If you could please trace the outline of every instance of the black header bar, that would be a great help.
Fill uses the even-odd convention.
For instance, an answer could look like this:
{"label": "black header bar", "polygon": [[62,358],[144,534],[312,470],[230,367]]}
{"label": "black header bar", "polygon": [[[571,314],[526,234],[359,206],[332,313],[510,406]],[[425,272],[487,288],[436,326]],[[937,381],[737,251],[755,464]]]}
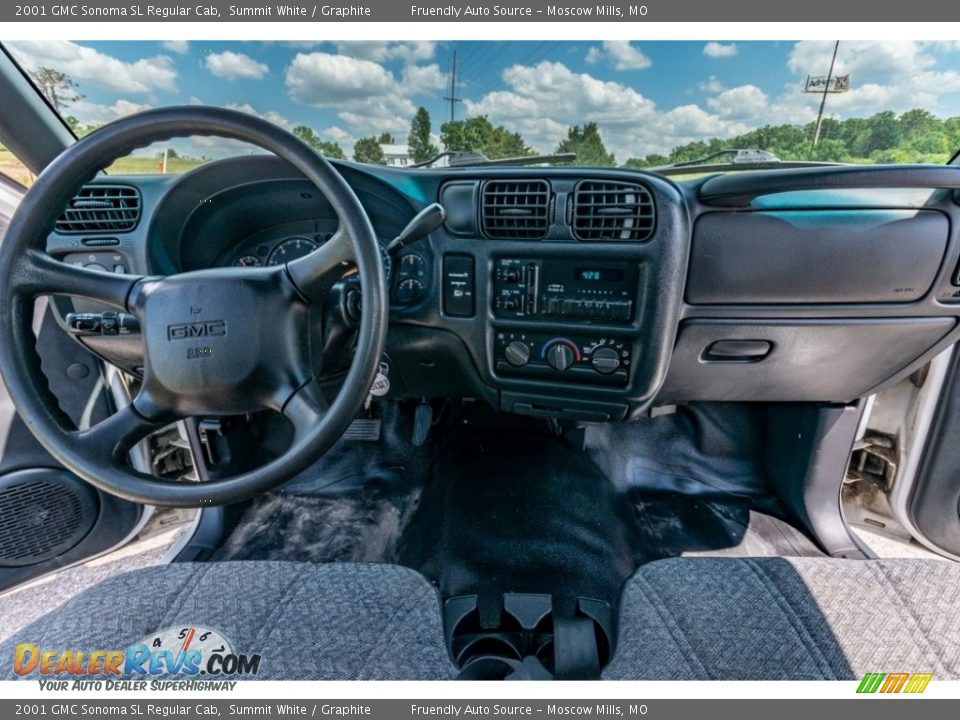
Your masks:
{"label": "black header bar", "polygon": [[204,2],[105,0],[83,3],[38,1],[0,4],[0,23],[19,22],[296,22],[308,23],[377,22],[715,22],[820,22],[824,24],[874,22],[952,22],[960,20],[960,3],[947,3],[942,0],[913,0],[908,3],[885,0],[862,2],[827,0],[805,0],[801,2],[773,2],[767,0],[639,0],[632,2],[591,3],[584,0],[542,0],[451,2],[440,0],[379,0],[316,2],[299,1],[268,3],[258,0],[208,0]]}

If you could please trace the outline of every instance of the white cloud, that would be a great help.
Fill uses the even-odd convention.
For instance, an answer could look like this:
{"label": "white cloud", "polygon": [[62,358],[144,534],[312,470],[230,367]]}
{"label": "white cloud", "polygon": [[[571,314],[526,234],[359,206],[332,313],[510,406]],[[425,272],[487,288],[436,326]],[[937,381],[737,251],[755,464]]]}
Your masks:
{"label": "white cloud", "polygon": [[769,103],[767,95],[758,87],[754,85],[745,85],[720,92],[717,96],[707,100],[707,105],[714,110],[722,117],[746,120],[765,116]]}
{"label": "white cloud", "polygon": [[323,130],[321,134],[342,145],[349,142],[351,145],[354,141],[354,138],[347,132],[338,126],[331,126]]}
{"label": "white cloud", "polygon": [[429,65],[407,65],[402,72],[402,81],[403,91],[411,95],[423,94],[443,89],[447,83],[446,75],[442,72],[437,64]]}
{"label": "white cloud", "polygon": [[738,46],[734,43],[724,44],[712,41],[705,44],[702,53],[708,57],[717,58],[728,58],[738,55]]}
{"label": "white cloud", "polygon": [[722,92],[725,88],[724,84],[716,78],[717,77],[712,75],[706,80],[698,83],[698,89],[703,92],[716,94]]}
{"label": "white cloud", "polygon": [[5,44],[25,68],[31,71],[41,67],[50,67],[66,74],[82,86],[86,84],[115,92],[148,93],[157,90],[176,91],[177,73],[173,60],[169,56],[161,55],[127,62],[88,47],[69,41],[10,41]]}
{"label": "white cloud", "polygon": [[428,41],[394,42],[370,41],[350,41],[336,43],[337,52],[342,55],[374,62],[381,63],[393,60],[399,60],[409,64],[425,61],[433,58],[435,50],[435,43]]}
{"label": "white cloud", "polygon": [[301,103],[318,107],[335,107],[345,102],[392,94],[395,90],[393,76],[379,64],[366,60],[320,52],[297,54],[287,69],[285,82],[292,99]]}
{"label": "white cloud", "polygon": [[205,62],[207,69],[214,75],[228,80],[243,79],[262,79],[269,71],[269,67],[265,64],[255,60],[247,55],[230,51],[219,53],[214,53],[207,55]]}
{"label": "white cloud", "polygon": [[124,99],[120,99],[110,105],[94,103],[82,98],[70,106],[67,114],[71,115],[77,118],[81,125],[101,125],[126,116],[151,109],[152,105],[145,103],[138,103]]}
{"label": "white cloud", "polygon": [[621,163],[632,157],[667,151],[676,145],[711,136],[727,137],[749,128],[737,117],[724,117],[693,104],[662,110],[636,89],[621,83],[602,80],[585,73],[576,73],[561,63],[543,61],[535,66],[514,66],[504,70],[503,79],[509,89],[489,93],[477,101],[465,100],[469,115],[487,114],[495,124],[503,124],[513,131],[520,132],[528,142],[542,152],[551,152],[566,135],[569,126],[590,121],[597,122],[605,143]]}
{"label": "white cloud", "polygon": [[538,114],[548,107],[553,115],[610,124],[632,124],[639,121],[653,110],[653,103],[634,89],[617,82],[600,80],[588,74],[574,72],[562,63],[544,61],[534,66],[515,65],[503,71],[503,78],[510,90],[491,93],[478,102],[465,100],[469,115],[488,114],[493,118],[514,117],[527,117]]}
{"label": "white cloud", "polygon": [[[399,78],[377,62],[357,57],[320,52],[297,54],[287,68],[285,80],[288,93],[295,102],[320,108],[335,108],[344,128],[338,128],[342,145],[361,137],[389,132],[398,138],[405,138],[416,110],[413,98],[419,95],[434,93],[445,86],[445,77],[437,64],[423,65],[408,64],[402,68]],[[368,54],[372,56],[381,55],[367,47]],[[408,48],[408,52],[415,52],[416,48]],[[392,45],[389,50],[396,52]]]}
{"label": "white cloud", "polygon": [[164,49],[177,54],[186,54],[189,50],[189,45],[188,41],[182,40],[163,41],[161,44]]}
{"label": "white cloud", "polygon": [[652,65],[652,61],[640,50],[626,41],[604,41],[601,47],[591,47],[586,56],[586,62],[593,64],[606,60],[618,71],[645,69]]}
{"label": "white cloud", "polygon": [[280,113],[272,110],[261,112],[248,103],[229,103],[224,106],[228,109],[240,111],[269,121],[288,130],[292,129],[293,123]]}

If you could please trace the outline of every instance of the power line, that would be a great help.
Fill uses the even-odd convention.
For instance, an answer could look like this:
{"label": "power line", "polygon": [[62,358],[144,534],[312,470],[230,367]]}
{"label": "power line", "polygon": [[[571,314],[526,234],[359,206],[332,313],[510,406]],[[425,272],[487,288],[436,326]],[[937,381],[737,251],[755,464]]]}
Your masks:
{"label": "power line", "polygon": [[451,64],[449,84],[449,94],[442,99],[449,102],[449,110],[450,122],[455,122],[456,105],[463,100],[457,96],[457,51],[455,47],[453,51]]}

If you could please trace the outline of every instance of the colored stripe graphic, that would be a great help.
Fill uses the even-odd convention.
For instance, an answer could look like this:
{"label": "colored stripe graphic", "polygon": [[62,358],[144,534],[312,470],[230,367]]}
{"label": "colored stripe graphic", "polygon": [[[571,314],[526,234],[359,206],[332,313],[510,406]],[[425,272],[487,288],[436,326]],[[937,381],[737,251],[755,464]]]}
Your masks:
{"label": "colored stripe graphic", "polygon": [[909,676],[909,673],[890,673],[884,683],[880,690],[881,693],[899,693]]}
{"label": "colored stripe graphic", "polygon": [[879,688],[881,683],[885,677],[885,673],[867,673],[864,677],[860,685],[857,690],[857,693],[875,693]]}
{"label": "colored stripe graphic", "polygon": [[915,673],[912,676],[910,681],[904,691],[906,693],[923,693],[932,678],[932,673]]}
{"label": "colored stripe graphic", "polygon": [[867,673],[863,678],[856,692],[862,694],[871,694],[875,693],[890,694],[905,693],[916,694],[923,693],[932,678],[932,673],[913,673],[900,672],[896,673]]}

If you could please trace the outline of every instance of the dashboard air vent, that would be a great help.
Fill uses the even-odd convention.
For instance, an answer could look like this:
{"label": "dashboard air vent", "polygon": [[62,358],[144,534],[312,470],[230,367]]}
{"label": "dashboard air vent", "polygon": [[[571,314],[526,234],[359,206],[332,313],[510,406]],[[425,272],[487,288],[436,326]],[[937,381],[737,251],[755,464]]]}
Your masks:
{"label": "dashboard air vent", "polygon": [[645,241],[652,235],[655,227],[655,208],[651,192],[642,185],[622,182],[586,180],[579,183],[576,188],[574,197],[573,228],[576,237],[581,240],[592,241]]}
{"label": "dashboard air vent", "polygon": [[498,181],[488,181],[483,188],[481,204],[481,221],[484,234],[489,238],[502,239],[541,239],[545,237],[550,223],[549,215],[551,195],[549,183],[540,180]]}
{"label": "dashboard air vent", "polygon": [[99,232],[119,233],[134,230],[140,218],[141,200],[139,191],[134,187],[122,185],[91,184],[83,187],[80,191],[69,203],[56,222],[56,232],[72,234]]}

